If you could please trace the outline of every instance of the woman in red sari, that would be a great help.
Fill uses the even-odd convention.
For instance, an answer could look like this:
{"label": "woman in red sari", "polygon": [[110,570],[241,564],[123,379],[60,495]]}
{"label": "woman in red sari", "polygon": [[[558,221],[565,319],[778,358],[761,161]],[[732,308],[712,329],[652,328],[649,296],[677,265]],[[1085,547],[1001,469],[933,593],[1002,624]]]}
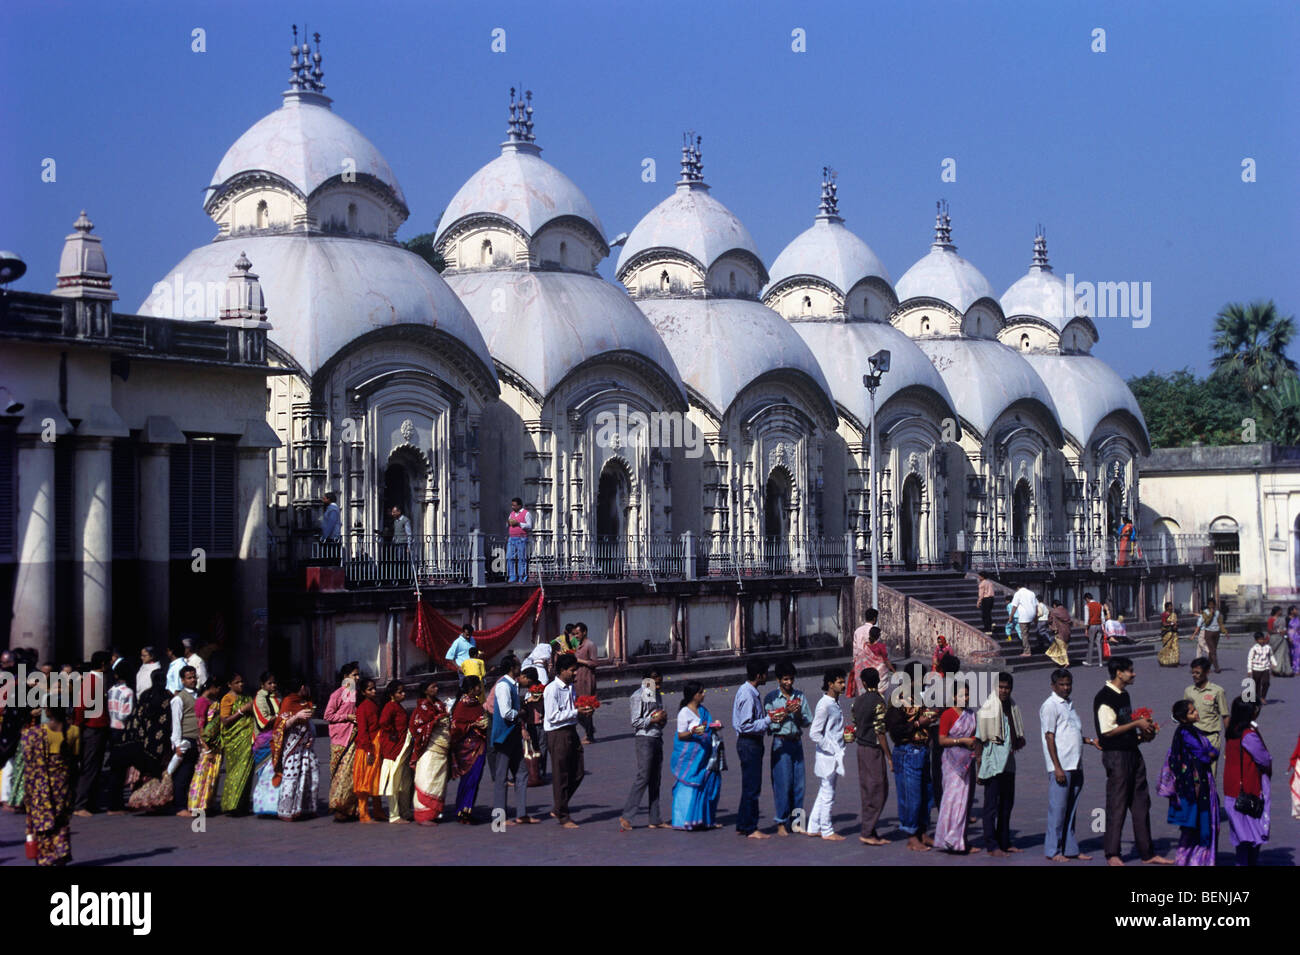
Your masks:
{"label": "woman in red sari", "polygon": [[357,683],[356,731],[353,788],[356,797],[360,821],[366,824],[380,821],[374,817],[381,813],[378,784],[379,776],[382,763],[378,747],[380,707],[377,701],[377,687],[374,678],[362,677]]}
{"label": "woman in red sari", "polygon": [[437,696],[437,683],[432,680],[424,686],[421,696],[411,716],[408,726],[411,742],[410,760],[414,773],[413,811],[416,822],[423,826],[434,826],[444,807],[444,797],[449,767],[450,716],[446,707]]}
{"label": "woman in red sari", "polygon": [[482,682],[477,676],[466,676],[462,683],[461,693],[452,710],[450,737],[451,755],[451,775],[459,779],[456,808],[458,821],[464,824],[472,824],[472,813],[486,760],[486,752],[489,718],[482,701]]}

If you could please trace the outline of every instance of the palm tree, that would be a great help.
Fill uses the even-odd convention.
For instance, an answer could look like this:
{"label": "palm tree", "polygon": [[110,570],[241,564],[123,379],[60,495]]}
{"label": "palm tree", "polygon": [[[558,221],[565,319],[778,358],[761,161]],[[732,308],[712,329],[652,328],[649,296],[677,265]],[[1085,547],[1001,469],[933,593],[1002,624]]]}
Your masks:
{"label": "palm tree", "polygon": [[1237,378],[1246,392],[1252,399],[1260,392],[1278,385],[1288,373],[1295,374],[1298,365],[1284,353],[1296,334],[1295,320],[1292,316],[1281,317],[1274,302],[1270,300],[1266,302],[1254,302],[1247,306],[1236,303],[1225,305],[1216,316],[1213,346],[1215,353],[1212,364],[1216,374]]}

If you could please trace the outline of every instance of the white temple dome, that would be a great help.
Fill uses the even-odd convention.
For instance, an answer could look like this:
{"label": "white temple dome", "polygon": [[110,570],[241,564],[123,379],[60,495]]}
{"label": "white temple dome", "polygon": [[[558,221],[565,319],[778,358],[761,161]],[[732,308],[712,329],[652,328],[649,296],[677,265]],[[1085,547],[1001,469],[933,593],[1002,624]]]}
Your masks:
{"label": "white temple dome", "polygon": [[710,194],[702,176],[702,164],[697,140],[694,150],[689,143],[683,150],[683,174],[673,193],[648,212],[636,225],[623,245],[616,267],[616,273],[622,278],[625,267],[643,253],[656,249],[670,249],[690,256],[706,274],[717,260],[728,252],[739,251],[747,254],[761,273],[760,285],[766,281],[766,271],[754,240],[739,218]]}
{"label": "white temple dome", "polygon": [[816,389],[816,396],[833,422],[836,413],[830,403],[831,389],[813,352],[789,323],[763,304],[747,299],[685,297],[640,300],[638,304],[672,353],[685,384],[706,402],[712,414],[724,416],[742,390],[767,373],[801,372]]}
{"label": "white temple dome", "polygon": [[905,272],[895,286],[898,299],[902,303],[912,298],[929,297],[945,302],[963,314],[979,299],[988,298],[996,301],[996,294],[988,281],[975,266],[956,253],[956,246],[952,244],[950,218],[942,209],[936,219],[936,234],[930,252]]}
{"label": "white temple dome", "polygon": [[838,212],[837,186],[833,173],[824,168],[821,201],[814,225],[796,237],[779,254],[769,270],[770,289],[795,276],[808,276],[829,282],[843,295],[847,295],[856,284],[866,278],[876,278],[887,284],[891,282],[887,269],[867,243],[846,227]]}
{"label": "white temple dome", "polygon": [[[439,274],[421,257],[396,245],[365,239],[294,234],[241,236],[238,240],[219,240],[195,249],[167,274],[137,310],[138,314],[197,320],[218,320],[231,264],[242,251],[258,272],[271,329],[267,336],[311,376],[346,345],[376,330],[403,325],[422,326],[455,340],[476,358],[478,376],[496,388],[494,367],[485,341],[469,312]],[[207,293],[214,287],[223,290],[219,296]]]}
{"label": "white temple dome", "polygon": [[927,355],[947,387],[958,413],[983,437],[1007,408],[1020,401],[1036,404],[1044,411],[1056,433],[1047,435],[1049,441],[1059,442],[1060,417],[1051,391],[1024,356],[994,340],[974,338],[923,338],[915,342]]}
{"label": "white temple dome", "polygon": [[226,183],[245,173],[262,172],[271,173],[289,183],[306,198],[325,182],[350,172],[371,177],[388,187],[401,205],[405,205],[404,194],[387,161],[375,146],[354,126],[331,111],[328,98],[320,94],[290,91],[281,106],[254,124],[229,148],[216,168],[208,188],[209,200],[221,192]]}
{"label": "white temple dome", "polygon": [[534,152],[514,149],[507,145],[499,156],[478,170],[457,192],[448,205],[436,229],[436,235],[440,240],[449,229],[464,217],[486,213],[495,214],[513,223],[528,236],[533,236],[547,223],[562,217],[575,217],[584,221],[603,236],[603,228],[593,207],[585,195],[572,180]]}
{"label": "white temple dome", "polygon": [[[675,398],[685,403],[685,393],[673,357],[647,318],[620,288],[592,274],[511,269],[449,272],[446,281],[472,315],[495,360],[509,373],[517,376],[538,396],[545,399],[575,368],[604,354],[619,353],[639,364],[656,368]],[[510,303],[506,310],[499,307],[501,300]]]}
{"label": "white temple dome", "polygon": [[1000,303],[1005,316],[1010,320],[1018,316],[1026,316],[1046,321],[1059,331],[1072,319],[1083,314],[1076,303],[1066,303],[1066,283],[1054,274],[1048,261],[1045,237],[1040,233],[1035,239],[1033,262],[1027,274],[1018,279],[1003,295]]}
{"label": "white temple dome", "polygon": [[1081,448],[1087,448],[1102,420],[1113,414],[1120,414],[1138,434],[1141,453],[1149,453],[1149,439],[1145,422],[1140,406],[1125,381],[1101,359],[1086,354],[1066,355],[1039,353],[1027,353],[1022,356],[1037,372],[1055,398],[1062,427]]}

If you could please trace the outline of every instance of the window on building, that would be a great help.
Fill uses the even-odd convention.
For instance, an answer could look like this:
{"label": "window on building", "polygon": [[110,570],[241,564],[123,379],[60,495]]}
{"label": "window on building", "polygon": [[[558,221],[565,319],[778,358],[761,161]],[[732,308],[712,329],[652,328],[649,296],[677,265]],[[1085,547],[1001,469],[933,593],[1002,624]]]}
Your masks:
{"label": "window on building", "polygon": [[1239,528],[1235,520],[1228,518],[1218,518],[1210,525],[1210,535],[1219,574],[1240,574],[1240,555]]}
{"label": "window on building", "polygon": [[493,260],[493,248],[491,240],[486,239],[481,243],[480,258],[480,265],[491,265]]}
{"label": "window on building", "polygon": [[347,209],[347,218],[348,230],[356,233],[358,225],[358,215],[356,203],[349,203]]}
{"label": "window on building", "polygon": [[567,265],[567,244],[561,240],[559,247],[559,261],[561,265]]}
{"label": "window on building", "polygon": [[258,203],[256,210],[256,225],[258,229],[266,229],[269,223],[269,213],[267,201],[263,200]]}
{"label": "window on building", "polygon": [[660,290],[663,292],[669,292],[671,287],[671,282],[669,274],[667,270],[662,270],[660,277]]}
{"label": "window on building", "polygon": [[1030,337],[1027,333],[1021,334],[1020,343],[1020,347],[1026,351],[1030,349]]}
{"label": "window on building", "polygon": [[802,315],[807,315],[811,314],[812,304],[810,296],[805,295],[802,299],[801,306]]}
{"label": "window on building", "polygon": [[729,273],[729,290],[734,293],[737,289],[736,276],[734,271]]}
{"label": "window on building", "polygon": [[234,530],[238,490],[236,484],[235,447],[233,441],[209,438],[191,438],[186,444],[173,447],[170,459],[170,543],[173,556],[189,558],[194,548],[203,548],[209,558],[228,558],[234,556],[235,535]]}

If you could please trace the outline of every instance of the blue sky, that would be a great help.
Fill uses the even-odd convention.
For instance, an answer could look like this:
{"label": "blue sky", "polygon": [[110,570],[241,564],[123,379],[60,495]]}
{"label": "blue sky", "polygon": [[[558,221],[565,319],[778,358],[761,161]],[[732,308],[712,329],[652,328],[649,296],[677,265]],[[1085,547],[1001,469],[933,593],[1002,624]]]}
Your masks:
{"label": "blue sky", "polygon": [[[250,125],[278,106],[287,81],[292,21],[322,32],[326,87],[338,113],[360,128],[388,158],[413,211],[399,237],[432,230],[445,203],[477,168],[497,155],[511,84],[534,90],[538,145],[590,196],[610,237],[628,230],[673,188],[683,129],[702,133],[706,180],[752,232],[767,264],[815,215],[821,165],[838,169],[842,215],[884,261],[895,280],[929,248],[936,198],[950,200],[955,243],[1001,293],[1028,268],[1035,225],[1045,224],[1054,269],[1082,280],[1151,282],[1152,322],[1146,329],[1119,319],[1100,320],[1099,354],[1124,375],[1189,366],[1206,371],[1213,316],[1224,303],[1273,297],[1285,315],[1300,312],[1300,136],[1295,119],[1300,83],[1294,52],[1300,32],[1300,4],[1279,3],[794,2],[356,3],[8,3],[0,32],[0,246],[22,254],[30,269],[18,288],[52,289],[62,239],[83,206],[102,235],[123,310],[131,310],[188,250],[210,240],[216,228],[202,211],[203,190],[227,147]],[[644,157],[657,159],[658,182],[641,182]],[[57,182],[41,182],[43,158],[57,160]],[[957,182],[940,182],[941,162],[957,160]],[[491,30],[506,30],[506,53],[491,52]],[[194,27],[206,30],[206,53],[190,51]],[[1092,30],[1106,30],[1106,53],[1091,52]],[[1257,163],[1257,182],[1240,179],[1245,156]],[[791,51],[794,29],[806,31],[806,53]]]}

